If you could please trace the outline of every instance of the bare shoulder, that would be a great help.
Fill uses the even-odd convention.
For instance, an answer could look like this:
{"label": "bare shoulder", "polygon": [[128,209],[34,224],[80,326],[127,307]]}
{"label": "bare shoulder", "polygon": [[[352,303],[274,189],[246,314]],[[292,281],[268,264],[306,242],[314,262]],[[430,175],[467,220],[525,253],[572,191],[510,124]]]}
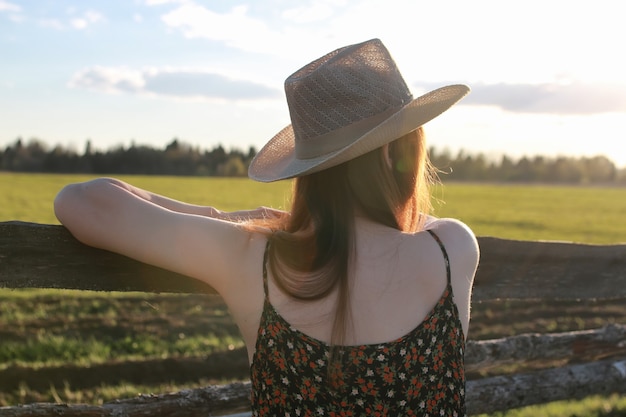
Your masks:
{"label": "bare shoulder", "polygon": [[474,233],[466,224],[456,219],[445,218],[434,220],[427,225],[427,229],[432,230],[439,237],[445,248],[449,258],[450,266],[451,283],[463,330],[464,336],[466,339],[469,329],[469,325],[471,298],[472,289],[475,275],[478,265],[480,255],[478,243]]}
{"label": "bare shoulder", "polygon": [[428,224],[427,228],[435,232],[444,244],[451,257],[459,258],[465,260],[471,267],[472,263],[475,267],[478,262],[479,254],[479,246],[475,235],[468,225],[457,219],[449,218],[441,218],[433,221]]}

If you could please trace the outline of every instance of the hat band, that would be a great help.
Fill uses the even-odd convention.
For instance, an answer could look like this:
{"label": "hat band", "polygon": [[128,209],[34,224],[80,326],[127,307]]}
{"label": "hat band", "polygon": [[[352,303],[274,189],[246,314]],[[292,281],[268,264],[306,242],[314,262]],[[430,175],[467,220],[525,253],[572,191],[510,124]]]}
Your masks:
{"label": "hat band", "polygon": [[295,148],[296,159],[312,159],[341,149],[349,145],[401,109],[403,107],[394,107],[386,110],[380,113],[334,130],[322,135],[317,136],[313,139],[296,141]]}

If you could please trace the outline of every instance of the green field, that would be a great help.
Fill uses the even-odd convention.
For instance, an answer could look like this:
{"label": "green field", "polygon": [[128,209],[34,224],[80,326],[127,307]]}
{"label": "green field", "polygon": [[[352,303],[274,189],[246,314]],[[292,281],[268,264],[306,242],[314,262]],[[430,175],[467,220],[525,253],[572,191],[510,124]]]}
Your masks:
{"label": "green field", "polygon": [[[223,304],[213,296],[129,293],[101,293],[43,290],[0,290],[0,406],[42,401],[98,403],[141,393],[162,392],[247,378],[247,366],[243,344]],[[626,189],[513,185],[447,184],[435,192],[436,216],[462,218],[478,235],[530,240],[556,240],[603,244],[626,242],[626,223],[622,220],[626,209]],[[549,303],[528,304],[509,302],[480,303],[473,308],[470,339],[493,338],[528,332],[553,332],[596,328],[610,322],[626,323],[626,310],[622,299],[613,302]],[[138,186],[192,203],[211,205],[223,210],[238,210],[262,205],[283,208],[289,207],[290,182],[262,184],[242,179],[158,177],[121,177]],[[43,223],[57,223],[52,210],[54,196],[64,184],[90,178],[86,176],[14,174],[0,173],[0,221],[16,220]],[[626,416],[626,399],[613,396],[608,398],[594,397],[579,401],[561,402],[495,414],[510,416]]]}
{"label": "green field", "polygon": [[[467,223],[477,235],[527,240],[557,240],[599,244],[626,242],[626,223],[623,219],[626,212],[626,188],[491,184],[471,184],[451,183],[437,188],[434,193],[435,216],[444,217],[456,217]],[[210,205],[225,211],[253,208],[263,205],[278,208],[289,208],[290,182],[264,184],[244,179],[189,177],[165,177],[131,176],[121,178],[133,184],[170,197],[197,204]],[[57,222],[52,210],[52,200],[65,183],[87,180],[87,176],[38,174],[22,174],[0,173],[0,193],[5,203],[0,205],[0,221],[17,220],[52,224]]]}

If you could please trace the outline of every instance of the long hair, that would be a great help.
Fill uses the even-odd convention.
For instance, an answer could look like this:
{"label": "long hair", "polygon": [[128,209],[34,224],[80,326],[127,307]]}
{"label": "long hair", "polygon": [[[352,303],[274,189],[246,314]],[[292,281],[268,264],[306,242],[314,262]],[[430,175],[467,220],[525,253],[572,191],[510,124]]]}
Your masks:
{"label": "long hair", "polygon": [[415,232],[421,228],[425,217],[431,209],[430,198],[430,185],[436,177],[427,154],[423,129],[420,127],[389,144],[342,164],[319,172],[296,178],[290,216],[276,220],[270,238],[269,266],[277,286],[288,295],[299,300],[319,300],[337,289],[336,311],[331,336],[331,346],[336,347],[343,345],[350,320],[349,288],[351,265],[355,255],[355,213],[363,215],[375,222],[406,232]]}

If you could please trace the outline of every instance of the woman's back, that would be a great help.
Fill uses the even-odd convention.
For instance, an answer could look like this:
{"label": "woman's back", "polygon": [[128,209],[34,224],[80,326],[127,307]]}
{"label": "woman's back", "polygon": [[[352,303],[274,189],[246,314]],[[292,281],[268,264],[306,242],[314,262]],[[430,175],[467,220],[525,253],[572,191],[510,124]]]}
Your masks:
{"label": "woman's back", "polygon": [[[445,262],[441,249],[432,236],[425,232],[409,234],[357,217],[355,269],[352,273],[350,292],[352,325],[347,328],[346,344],[365,344],[385,342],[401,336],[415,327],[426,315],[439,299],[446,286],[446,271]],[[332,327],[332,319],[335,313],[335,293],[318,301],[298,301],[278,290],[270,275],[269,291],[272,304],[286,320],[307,334],[329,343]],[[456,268],[453,268],[453,285],[461,300],[455,298],[461,311],[467,310],[467,302],[462,302],[470,287],[463,288],[464,276],[473,273],[472,257],[476,261],[477,249],[473,235],[463,230],[464,226],[458,222],[445,219],[429,226],[440,236]],[[467,321],[467,315],[462,314],[463,321]],[[258,269],[260,275],[261,268],[259,264]]]}
{"label": "woman's back", "polygon": [[[351,325],[347,330],[346,346],[339,350],[338,362],[330,362],[330,338],[334,300],[332,296],[316,302],[297,302],[284,295],[272,283],[271,277],[265,281],[267,294],[251,369],[254,396],[252,409],[260,415],[305,415],[322,411],[330,415],[408,415],[419,409],[428,412],[464,415],[463,391],[464,383],[463,366],[464,334],[455,299],[445,246],[436,233],[406,234],[359,218],[357,225],[357,242],[355,268],[351,290]],[[441,223],[442,235],[462,232],[458,225]],[[335,363],[337,372],[329,372],[328,363]],[[458,275],[471,274],[471,270],[457,271]],[[466,290],[456,284],[464,299]]]}

